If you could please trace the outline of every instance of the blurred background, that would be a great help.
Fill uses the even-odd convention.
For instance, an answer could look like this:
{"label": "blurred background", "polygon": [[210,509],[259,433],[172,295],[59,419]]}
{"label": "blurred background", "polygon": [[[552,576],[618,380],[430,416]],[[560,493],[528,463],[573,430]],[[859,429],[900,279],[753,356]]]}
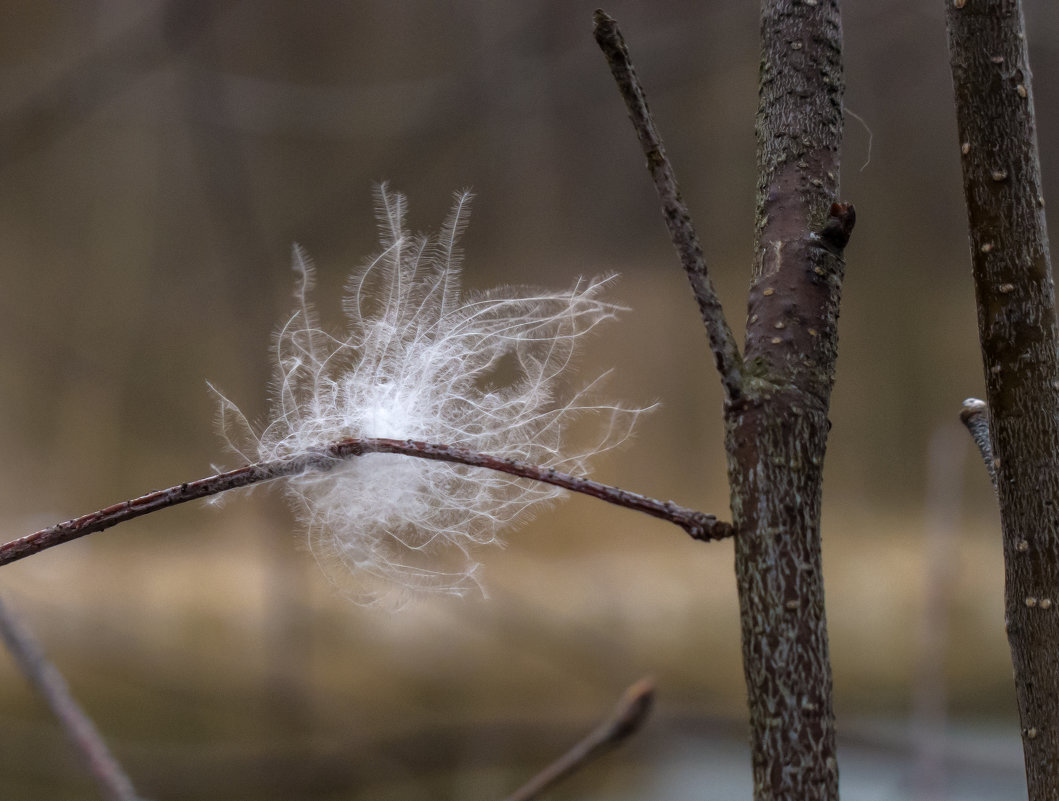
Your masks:
{"label": "blurred background", "polygon": [[[411,2],[25,2],[4,2],[0,30],[0,431],[4,539],[238,462],[216,431],[211,381],[256,419],[267,413],[271,336],[291,307],[290,244],[301,242],[319,266],[318,308],[337,327],[343,277],[376,247],[371,186],[384,178],[409,196],[413,229],[437,228],[456,189],[472,186],[478,196],[466,240],[465,285],[480,288],[506,283],[567,287],[580,275],[621,272],[611,299],[632,309],[589,345],[580,366],[587,376],[617,365],[608,393],[630,404],[661,403],[626,447],[597,462],[594,478],[727,516],[719,390],[694,302],[669,242],[622,103],[590,35],[594,0]],[[263,489],[169,510],[3,568],[0,594],[36,632],[145,795],[155,799],[483,799],[503,797],[602,718],[626,685],[649,673],[660,688],[655,717],[631,744],[555,791],[554,798],[749,799],[750,775],[731,546],[693,543],[670,525],[574,497],[507,537],[508,547],[479,551],[487,597],[427,598],[398,614],[349,604],[327,583],[278,491]],[[845,799],[1010,798],[1022,792],[1021,756],[1002,615],[1003,580],[997,515],[989,481],[956,417],[963,397],[983,393],[941,1],[879,0],[844,8],[848,108],[842,198],[856,203],[859,223],[849,250],[825,487],[824,554]],[[733,326],[742,329],[752,247],[758,18],[755,3],[615,0],[608,8],[627,36]],[[0,798],[91,799],[96,793],[49,715],[4,654],[0,656]],[[1059,5],[1026,3],[1046,191],[1059,172]]]}

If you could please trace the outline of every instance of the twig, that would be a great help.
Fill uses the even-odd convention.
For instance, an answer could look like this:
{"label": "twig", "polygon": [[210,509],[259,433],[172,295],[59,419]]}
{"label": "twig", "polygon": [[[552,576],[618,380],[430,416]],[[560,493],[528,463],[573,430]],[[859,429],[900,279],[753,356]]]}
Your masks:
{"label": "twig", "polygon": [[980,452],[995,492],[997,489],[997,477],[989,426],[989,413],[987,404],[982,400],[974,398],[969,398],[964,401],[960,416],[961,421],[969,431]]}
{"label": "twig", "polygon": [[619,90],[626,103],[631,120],[646,158],[647,165],[663,208],[663,213],[671,238],[690,281],[709,339],[711,349],[729,402],[734,402],[742,396],[742,358],[736,341],[710,279],[702,250],[688,210],[681,197],[675,175],[648,107],[645,93],[636,74],[625,42],[615,20],[600,9],[594,13],[594,36],[607,60]]}
{"label": "twig", "polygon": [[88,770],[98,783],[104,797],[110,801],[139,801],[130,780],[111,753],[91,720],[73,698],[63,677],[54,665],[49,662],[32,636],[0,599],[0,638],[4,643],[22,672],[44,699],[82,757]]}
{"label": "twig", "polygon": [[580,769],[622,742],[642,727],[652,707],[654,698],[654,683],[645,677],[631,686],[623,694],[611,716],[564,754],[508,797],[504,801],[530,801],[561,780]]}
{"label": "twig", "polygon": [[254,464],[147,494],[38,531],[0,546],[0,567],[52,547],[162,509],[231,490],[298,474],[311,470],[327,471],[343,460],[372,453],[390,453],[485,468],[557,486],[674,523],[698,540],[715,540],[733,536],[732,526],[710,515],[680,506],[670,501],[661,501],[551,469],[441,444],[379,438],[348,438],[292,458]]}

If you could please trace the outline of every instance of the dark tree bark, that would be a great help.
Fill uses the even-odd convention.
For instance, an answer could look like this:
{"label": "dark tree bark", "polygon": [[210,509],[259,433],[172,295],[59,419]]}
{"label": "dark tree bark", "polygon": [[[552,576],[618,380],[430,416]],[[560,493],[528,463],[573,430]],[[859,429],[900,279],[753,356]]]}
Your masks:
{"label": "dark tree bark", "polygon": [[1017,0],[946,0],[949,41],[981,342],[985,371],[993,457],[1002,523],[1006,578],[1006,625],[1013,660],[1030,801],[1059,800],[1059,516],[1059,363],[1054,291],[1046,230],[1028,57],[1021,6]]}
{"label": "dark tree bark", "polygon": [[854,207],[838,202],[839,152],[843,128],[841,30],[837,0],[764,0],[762,11],[762,54],[757,131],[759,176],[756,251],[749,301],[745,354],[739,353],[708,276],[703,255],[623,41],[612,19],[597,11],[595,32],[627,105],[661,201],[664,217],[698,302],[725,393],[726,446],[736,542],[736,569],[741,611],[744,666],[750,715],[754,794],[756,801],[829,801],[838,797],[838,776],[820,545],[821,476],[829,424],[827,416],[837,354],[837,318],[844,267],[843,252],[855,222]]}
{"label": "dark tree bark", "polygon": [[837,319],[844,265],[842,253],[854,221],[853,207],[834,202],[839,190],[839,154],[843,128],[840,14],[836,0],[810,4],[796,0],[764,0],[762,10],[762,50],[757,127],[759,181],[756,226],[756,254],[750,290],[744,362],[743,398],[726,409],[727,450],[736,542],[736,566],[742,625],[744,666],[750,704],[755,800],[837,799],[838,777],[820,546],[821,479],[829,424],[827,416],[837,353]]}

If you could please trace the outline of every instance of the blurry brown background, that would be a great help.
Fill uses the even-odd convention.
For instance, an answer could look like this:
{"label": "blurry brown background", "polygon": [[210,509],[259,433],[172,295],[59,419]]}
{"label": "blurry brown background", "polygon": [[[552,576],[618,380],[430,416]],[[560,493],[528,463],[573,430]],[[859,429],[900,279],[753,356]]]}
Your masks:
{"label": "blurry brown background", "polygon": [[[376,245],[370,187],[382,178],[409,195],[413,228],[436,228],[458,187],[478,193],[466,245],[465,284],[531,283],[564,288],[579,274],[622,273],[612,298],[632,310],[592,343],[582,362],[586,374],[617,365],[611,394],[630,403],[662,402],[628,446],[597,464],[596,478],[726,516],[719,390],[692,297],[670,246],[625,111],[590,35],[594,2],[103,2],[4,2],[0,27],[0,423],[4,539],[234,462],[216,431],[209,379],[256,418],[266,413],[272,331],[289,309],[291,242],[303,244],[320,267],[319,308],[338,324],[341,280]],[[738,624],[729,545],[696,545],[667,525],[574,497],[508,537],[508,547],[480,552],[489,598],[429,598],[398,615],[351,605],[331,591],[275,490],[167,511],[3,569],[0,593],[32,625],[148,798],[482,799],[500,797],[592,725],[631,681],[652,673],[661,689],[657,717],[629,748],[571,782],[556,798],[748,798]],[[825,563],[846,798],[917,798],[966,779],[983,798],[1007,796],[1021,775],[1002,612],[1002,570],[992,490],[956,419],[961,399],[982,390],[941,0],[846,2],[847,107],[865,121],[847,119],[842,198],[856,203],[859,223],[849,250],[825,499]],[[752,240],[757,52],[757,4],[716,1],[610,4],[627,35],[732,323],[741,329]],[[94,792],[43,707],[0,655],[0,799],[93,798]],[[1042,0],[1027,6],[1046,190],[1058,185],[1059,6]],[[944,739],[938,705],[951,715]]]}

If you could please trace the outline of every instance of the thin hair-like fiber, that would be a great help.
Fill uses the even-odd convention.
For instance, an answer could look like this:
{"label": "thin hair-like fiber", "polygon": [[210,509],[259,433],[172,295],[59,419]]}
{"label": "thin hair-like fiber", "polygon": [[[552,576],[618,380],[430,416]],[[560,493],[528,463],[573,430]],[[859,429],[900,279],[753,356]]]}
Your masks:
{"label": "thin hair-like fiber", "polygon": [[[348,329],[337,335],[322,328],[309,296],[314,284],[314,265],[298,245],[293,248],[296,310],[275,338],[276,371],[270,422],[256,433],[235,405],[221,395],[221,423],[226,436],[240,454],[264,461],[289,457],[346,437],[385,437],[441,443],[584,475],[589,457],[624,441],[642,410],[594,402],[597,379],[564,397],[560,383],[583,336],[622,309],[600,299],[612,276],[579,281],[566,293],[503,287],[486,292],[461,292],[459,238],[467,223],[471,193],[457,192],[453,209],[437,235],[411,235],[406,228],[406,199],[383,184],[375,191],[381,250],[348,277],[343,305]],[[422,591],[459,594],[480,585],[474,547],[497,542],[499,529],[524,521],[532,509],[555,499],[562,491],[556,487],[462,465],[389,454],[369,454],[338,464],[326,472],[308,472],[286,480],[295,510],[308,528],[312,552],[331,577],[358,602],[397,605]],[[564,437],[576,418],[586,414],[600,415],[604,429],[591,450],[564,453]]]}

